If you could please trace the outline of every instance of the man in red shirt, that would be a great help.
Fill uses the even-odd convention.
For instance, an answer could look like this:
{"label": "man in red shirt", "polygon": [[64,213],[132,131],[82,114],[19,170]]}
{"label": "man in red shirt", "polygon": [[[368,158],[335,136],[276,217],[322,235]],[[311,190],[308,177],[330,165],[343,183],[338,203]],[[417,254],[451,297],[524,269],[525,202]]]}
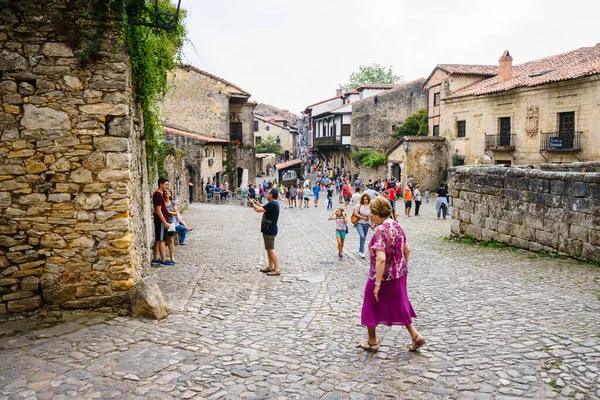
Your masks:
{"label": "man in red shirt", "polygon": [[347,181],[344,186],[342,188],[342,195],[345,203],[345,207],[347,207],[351,199],[352,195],[352,193],[350,185]]}
{"label": "man in red shirt", "polygon": [[[163,195],[164,191],[168,189],[168,180],[164,178],[159,178],[158,183],[158,187],[153,195],[154,217],[155,238],[154,249],[154,257],[152,261],[152,265],[171,266],[175,265],[170,261],[166,261],[165,244],[168,228],[169,230],[169,224],[166,219],[167,215],[167,209]],[[158,258],[160,251],[160,259]]]}
{"label": "man in red shirt", "polygon": [[394,221],[395,220],[397,220],[397,215],[395,209],[395,205],[397,197],[396,190],[393,184],[389,183],[391,184],[388,184],[388,188],[390,205],[392,206],[393,213],[392,213]]}

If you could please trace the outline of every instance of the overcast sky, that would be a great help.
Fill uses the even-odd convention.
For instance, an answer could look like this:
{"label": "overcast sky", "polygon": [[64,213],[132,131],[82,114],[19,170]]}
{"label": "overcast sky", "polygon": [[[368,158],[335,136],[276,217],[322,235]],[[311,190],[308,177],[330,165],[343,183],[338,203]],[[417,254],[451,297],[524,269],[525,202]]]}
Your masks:
{"label": "overcast sky", "polygon": [[252,93],[251,100],[266,103],[298,113],[310,104],[334,96],[339,83],[346,83],[351,72],[357,70],[359,65],[377,63],[391,67],[407,81],[429,75],[437,63],[495,64],[505,49],[509,50],[516,64],[583,47],[593,46],[600,41],[600,0],[502,0],[498,1],[394,0],[225,0],[218,1],[182,0],[182,6],[189,11],[186,23],[190,43],[184,47],[184,61],[225,79]]}

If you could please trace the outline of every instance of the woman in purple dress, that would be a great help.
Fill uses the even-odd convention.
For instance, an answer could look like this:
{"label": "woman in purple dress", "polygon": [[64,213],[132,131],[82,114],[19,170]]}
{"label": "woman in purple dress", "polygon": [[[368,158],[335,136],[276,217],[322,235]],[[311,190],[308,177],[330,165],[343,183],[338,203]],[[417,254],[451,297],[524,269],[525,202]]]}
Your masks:
{"label": "woman in purple dress", "polygon": [[401,325],[406,327],[412,338],[412,344],[408,350],[416,351],[425,344],[425,338],[412,326],[412,318],[417,317],[407,296],[407,264],[410,251],[404,231],[398,223],[391,218],[392,210],[388,201],[382,197],[376,197],[370,204],[373,222],[378,225],[369,244],[370,264],[369,277],[366,284],[362,309],[361,324],[367,327],[368,333],[368,341],[359,345],[362,349],[377,353],[379,346],[376,337],[376,328],[380,323],[388,326],[395,325]]}

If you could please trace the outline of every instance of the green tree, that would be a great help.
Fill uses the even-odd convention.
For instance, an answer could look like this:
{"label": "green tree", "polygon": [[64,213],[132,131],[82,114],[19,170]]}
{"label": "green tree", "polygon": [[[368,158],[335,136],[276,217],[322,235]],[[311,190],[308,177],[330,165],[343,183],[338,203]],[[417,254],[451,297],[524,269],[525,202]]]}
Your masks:
{"label": "green tree", "polygon": [[350,74],[350,83],[339,86],[345,91],[357,88],[363,85],[371,83],[380,83],[391,84],[403,82],[402,76],[395,74],[392,67],[384,67],[377,63],[373,63],[372,65],[360,65],[358,71],[354,72]]}
{"label": "green tree", "polygon": [[278,155],[282,153],[282,148],[280,144],[281,143],[277,143],[276,138],[270,135],[263,138],[260,143],[256,143],[255,149],[256,153],[273,153]]}
{"label": "green tree", "polygon": [[405,136],[413,136],[417,135],[422,136],[428,136],[428,112],[426,108],[422,108],[412,115],[407,118],[402,125],[394,126],[392,137],[399,139]]}

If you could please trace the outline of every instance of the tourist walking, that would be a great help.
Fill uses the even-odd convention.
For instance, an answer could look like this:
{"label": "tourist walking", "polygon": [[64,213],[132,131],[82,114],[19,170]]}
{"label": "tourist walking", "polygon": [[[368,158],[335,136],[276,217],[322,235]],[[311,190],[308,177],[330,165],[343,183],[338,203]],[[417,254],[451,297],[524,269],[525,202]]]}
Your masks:
{"label": "tourist walking", "polygon": [[357,222],[356,227],[358,231],[360,239],[359,250],[359,254],[361,258],[365,258],[365,254],[364,250],[366,238],[368,231],[369,227],[374,228],[370,217],[371,213],[369,205],[371,201],[370,198],[367,194],[363,194],[360,198],[360,204],[355,207],[353,211],[354,216],[358,219]]}
{"label": "tourist walking", "polygon": [[413,196],[415,204],[415,216],[419,216],[419,212],[422,200],[422,196],[420,190],[422,185],[418,184],[417,184],[414,191]]}
{"label": "tourist walking", "polygon": [[242,202],[243,206],[247,206],[248,192],[248,188],[244,185],[241,191]]}
{"label": "tourist walking", "polygon": [[353,208],[360,204],[361,190],[360,188],[355,188],[355,192],[352,196],[352,200],[351,198]]}
{"label": "tourist walking", "polygon": [[291,192],[290,187],[286,187],[285,190],[285,194],[286,204],[285,208],[291,208]]}
{"label": "tourist walking", "polygon": [[166,220],[169,225],[167,232],[166,241],[166,245],[169,251],[169,258],[172,263],[176,263],[174,252],[174,238],[176,234],[176,217],[178,213],[176,201],[172,199],[172,194],[171,190],[167,188],[163,194],[164,199],[167,210],[167,216]]}
{"label": "tourist walking", "polygon": [[306,185],[303,191],[304,195],[304,204],[305,208],[309,208],[309,204],[310,198],[309,199],[310,193],[309,185]]}
{"label": "tourist walking", "polygon": [[369,274],[365,288],[361,317],[361,325],[367,327],[368,341],[359,345],[362,349],[372,352],[377,352],[379,348],[376,335],[376,328],[380,323],[387,326],[401,325],[406,327],[412,339],[409,351],[416,351],[425,344],[425,340],[412,324],[412,320],[416,315],[409,300],[407,292],[407,285],[408,263],[410,252],[405,233],[399,224],[390,218],[392,211],[388,201],[382,198],[376,198],[370,205],[373,221],[378,224],[369,245],[370,267]]}
{"label": "tourist walking", "polygon": [[[315,182],[315,184],[312,189],[314,197],[314,207],[318,207],[319,196],[320,192],[320,188],[317,182]],[[324,188],[322,189],[325,189],[325,185]]]}
{"label": "tourist walking", "polygon": [[167,221],[167,210],[163,193],[168,187],[168,180],[164,178],[158,178],[158,187],[153,195],[154,217],[153,215],[154,223],[155,238],[154,249],[154,256],[152,261],[152,265],[171,266],[175,265],[171,262],[166,260],[166,255],[165,244],[169,225]]}
{"label": "tourist walking", "polygon": [[427,204],[429,201],[429,191],[427,188],[425,192],[425,198]]}
{"label": "tourist walking", "polygon": [[296,207],[296,198],[297,192],[296,187],[292,185],[290,188],[290,208],[295,207]]}
{"label": "tourist walking", "polygon": [[348,222],[345,210],[340,207],[332,214],[330,216],[327,220],[335,220],[336,224],[336,237],[338,249],[338,256],[339,260],[343,260],[343,251],[344,243],[348,230],[347,226]]}
{"label": "tourist walking", "polygon": [[301,209],[303,208],[304,192],[301,186],[299,185],[298,184],[297,192],[297,196],[299,204],[299,209]]}
{"label": "tourist walking", "polygon": [[334,190],[334,186],[332,182],[327,189],[327,209],[332,209],[332,199]]}
{"label": "tourist walking", "polygon": [[404,190],[403,194],[405,205],[405,217],[410,217],[410,213],[412,206],[412,192],[410,184],[407,184],[406,188]]}
{"label": "tourist walking", "polygon": [[267,198],[268,203],[263,206],[259,204],[253,199],[251,200],[251,204],[254,210],[258,213],[264,213],[261,223],[261,231],[263,238],[264,244],[268,259],[268,266],[260,271],[265,273],[269,276],[280,276],[280,270],[278,262],[278,258],[275,251],[275,239],[278,232],[277,224],[280,210],[277,200],[278,196],[278,192],[275,188],[268,191]]}
{"label": "tourist walking", "polygon": [[436,192],[437,196],[436,203],[436,208],[437,220],[439,220],[441,212],[443,215],[443,219],[446,219],[447,211],[449,210],[449,206],[447,200],[447,191],[442,183],[439,188]]}
{"label": "tourist walking", "polygon": [[265,185],[259,185],[259,203],[262,204],[263,204],[263,199],[265,195],[265,189],[262,187]]}
{"label": "tourist walking", "polygon": [[347,183],[342,187],[341,193],[342,192],[344,202],[344,206],[347,207],[351,199],[352,194],[351,190],[350,185],[351,184]]}

